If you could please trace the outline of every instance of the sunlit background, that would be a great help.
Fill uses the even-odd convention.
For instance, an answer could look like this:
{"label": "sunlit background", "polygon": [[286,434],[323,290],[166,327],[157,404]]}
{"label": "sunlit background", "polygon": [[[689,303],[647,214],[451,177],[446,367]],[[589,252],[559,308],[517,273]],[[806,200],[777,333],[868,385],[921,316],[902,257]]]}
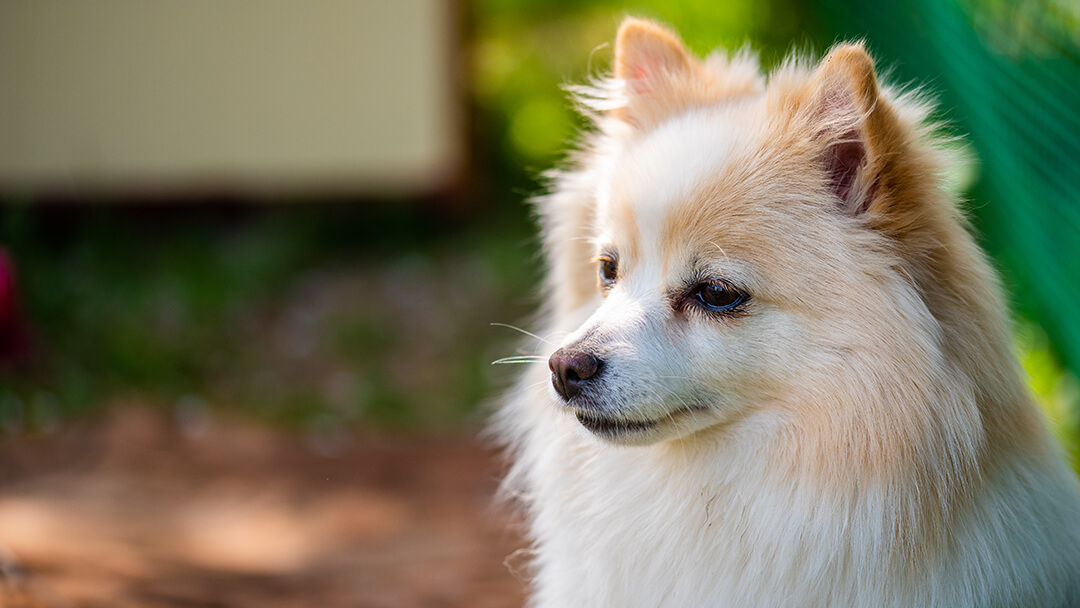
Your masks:
{"label": "sunlit background", "polygon": [[521,584],[511,552],[523,546],[505,513],[490,506],[498,460],[475,438],[499,390],[512,380],[514,368],[491,363],[514,353],[524,336],[503,324],[529,329],[541,267],[526,198],[542,191],[541,172],[558,164],[582,125],[562,88],[608,69],[615,29],[624,15],[652,17],[675,27],[695,53],[751,45],[769,69],[793,50],[819,54],[840,39],[864,38],[892,83],[924,88],[942,102],[938,114],[975,161],[954,180],[965,190],[981,242],[995,258],[1016,311],[1016,347],[1036,394],[1075,466],[1080,466],[1080,37],[1080,5],[1071,0],[912,0],[901,2],[758,0],[419,0],[182,2],[14,0],[0,4],[0,605],[177,606],[214,598],[221,605],[498,606],[520,604]]}

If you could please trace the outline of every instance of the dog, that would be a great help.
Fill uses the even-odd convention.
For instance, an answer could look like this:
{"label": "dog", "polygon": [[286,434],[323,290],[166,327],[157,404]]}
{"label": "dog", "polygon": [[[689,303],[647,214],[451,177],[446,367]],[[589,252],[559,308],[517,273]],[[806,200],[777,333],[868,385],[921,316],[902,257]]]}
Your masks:
{"label": "dog", "polygon": [[959,157],[928,118],[931,106],[920,94],[883,85],[863,43],[839,44],[816,65],[795,57],[763,77],[752,53],[716,51],[702,61],[690,53],[675,33],[653,22],[629,18],[618,28],[613,77],[573,89],[594,127],[536,205],[547,269],[545,323],[536,355],[496,417],[495,426],[512,460],[503,488],[524,503],[532,545],[529,567],[531,607],[1080,607],[1080,494],[1078,484],[1031,399],[1014,356],[1002,290],[944,179]]}

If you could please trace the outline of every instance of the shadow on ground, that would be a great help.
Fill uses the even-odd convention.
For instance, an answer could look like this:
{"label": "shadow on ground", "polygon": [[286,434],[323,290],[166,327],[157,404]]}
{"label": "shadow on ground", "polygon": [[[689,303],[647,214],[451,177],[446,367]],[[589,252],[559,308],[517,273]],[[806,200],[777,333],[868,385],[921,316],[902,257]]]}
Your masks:
{"label": "shadow on ground", "polygon": [[498,456],[468,440],[375,435],[358,437],[333,456],[323,455],[295,435],[237,421],[176,421],[153,408],[129,404],[113,406],[105,420],[49,435],[8,438],[0,446],[0,606],[28,607],[337,606],[385,608],[521,606],[523,584],[505,563],[524,544],[507,509],[492,502],[500,467]]}

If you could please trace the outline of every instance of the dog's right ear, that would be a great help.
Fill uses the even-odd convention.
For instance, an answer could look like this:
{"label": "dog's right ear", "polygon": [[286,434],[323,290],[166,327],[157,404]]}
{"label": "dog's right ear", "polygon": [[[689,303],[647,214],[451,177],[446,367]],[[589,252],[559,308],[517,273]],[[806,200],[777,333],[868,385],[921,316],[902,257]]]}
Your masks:
{"label": "dog's right ear", "polygon": [[678,92],[693,74],[695,61],[676,34],[651,21],[627,17],[619,28],[615,48],[615,76],[624,82],[626,105],[615,110],[615,116],[638,127],[652,125],[671,112],[672,106],[678,106]]}
{"label": "dog's right ear", "polygon": [[744,52],[733,58],[721,52],[712,54],[704,64],[687,49],[676,33],[651,21],[628,17],[620,25],[615,46],[614,76],[623,83],[624,104],[615,108],[612,113],[623,121],[641,129],[646,129],[677,113],[696,107],[716,103],[728,98],[762,91],[763,87],[755,59]]}
{"label": "dog's right ear", "polygon": [[626,81],[629,95],[647,95],[664,90],[672,81],[686,76],[692,68],[694,61],[676,34],[651,21],[627,17],[619,27],[615,49],[615,76]]}

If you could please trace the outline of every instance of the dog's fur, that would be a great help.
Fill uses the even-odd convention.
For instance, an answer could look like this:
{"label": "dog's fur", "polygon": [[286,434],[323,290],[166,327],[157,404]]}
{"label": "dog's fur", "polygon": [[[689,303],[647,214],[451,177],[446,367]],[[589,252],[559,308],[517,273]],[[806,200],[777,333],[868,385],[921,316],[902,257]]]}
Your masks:
{"label": "dog's fur", "polygon": [[[596,124],[570,169],[557,174],[552,193],[537,201],[549,273],[549,311],[539,355],[496,420],[514,461],[505,487],[526,503],[534,546],[531,605],[538,608],[663,606],[1060,607],[1080,605],[1080,502],[1076,482],[1028,395],[1013,355],[1000,287],[942,181],[953,160],[927,123],[928,106],[915,95],[881,87],[862,44],[837,45],[817,67],[792,59],[764,79],[750,53],[693,58],[673,33],[651,22],[627,19],[618,32],[613,78],[576,90]],[[555,393],[546,357],[558,349],[595,356],[601,368],[568,400]],[[744,303],[719,312],[702,305],[700,286],[712,283],[746,295]],[[598,286],[597,260],[618,269],[609,286]]]}

